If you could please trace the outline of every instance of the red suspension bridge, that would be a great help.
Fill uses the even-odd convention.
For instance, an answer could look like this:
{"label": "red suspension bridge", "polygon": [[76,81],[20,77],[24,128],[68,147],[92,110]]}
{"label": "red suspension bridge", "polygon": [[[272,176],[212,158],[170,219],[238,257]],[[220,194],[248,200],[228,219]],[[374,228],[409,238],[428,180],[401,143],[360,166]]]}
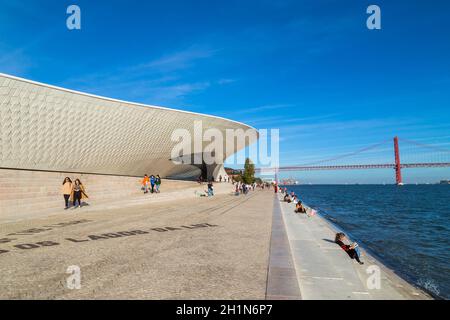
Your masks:
{"label": "red suspension bridge", "polygon": [[413,168],[435,168],[450,167],[450,150],[431,145],[421,143],[405,139],[401,139],[402,142],[427,150],[422,156],[419,161],[415,161],[401,162],[400,150],[398,137],[394,137],[393,142],[394,159],[392,163],[384,162],[386,163],[350,164],[330,164],[330,162],[335,162],[342,159],[347,159],[372,150],[385,144],[387,141],[382,142],[359,150],[354,152],[331,158],[297,166],[283,166],[276,168],[257,168],[256,171],[261,173],[268,172],[275,173],[276,177],[278,172],[289,171],[303,171],[326,170],[351,170],[374,169],[393,169],[395,172],[396,182],[399,186],[403,184],[402,173],[402,169]]}

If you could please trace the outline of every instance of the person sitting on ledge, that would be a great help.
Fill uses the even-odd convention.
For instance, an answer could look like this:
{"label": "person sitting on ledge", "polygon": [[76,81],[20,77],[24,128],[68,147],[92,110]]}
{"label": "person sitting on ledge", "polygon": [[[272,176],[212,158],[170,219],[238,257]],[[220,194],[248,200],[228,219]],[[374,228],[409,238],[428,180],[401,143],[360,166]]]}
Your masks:
{"label": "person sitting on ledge", "polygon": [[289,194],[286,194],[284,197],[284,201],[290,203],[291,202],[291,198]]}
{"label": "person sitting on ledge", "polygon": [[298,202],[296,205],[296,207],[295,212],[298,213],[306,213],[306,208],[303,206],[301,201],[299,199]]}
{"label": "person sitting on ledge", "polygon": [[347,252],[351,259],[354,259],[361,265],[365,263],[359,260],[361,255],[358,244],[355,242],[349,245],[345,244],[344,242],[347,236],[343,233],[337,233],[335,238],[335,242],[345,251]]}

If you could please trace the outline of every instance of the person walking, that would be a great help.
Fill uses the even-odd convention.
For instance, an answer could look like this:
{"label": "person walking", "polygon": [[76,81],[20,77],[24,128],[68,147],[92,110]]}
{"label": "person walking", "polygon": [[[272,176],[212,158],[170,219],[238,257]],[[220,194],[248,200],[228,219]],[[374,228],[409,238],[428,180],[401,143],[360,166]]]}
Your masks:
{"label": "person walking", "polygon": [[151,193],[154,193],[156,179],[154,175],[151,175],[150,177]]}
{"label": "person walking", "polygon": [[143,179],[141,183],[142,185],[142,189],[144,192],[144,194],[148,193],[149,178],[147,174],[145,174]]}
{"label": "person walking", "polygon": [[76,203],[78,200],[78,207],[81,208],[82,202],[82,200],[88,198],[87,194],[86,194],[84,186],[80,180],[78,179],[76,179],[74,183],[72,185],[72,191],[71,196],[73,201],[73,205],[75,209],[76,207]]}
{"label": "person walking", "polygon": [[159,175],[156,176],[155,185],[156,189],[156,193],[159,193],[160,191],[161,179]]}
{"label": "person walking", "polygon": [[65,210],[69,208],[69,200],[71,195],[72,189],[72,182],[70,178],[68,177],[66,177],[63,182],[61,191],[63,195],[65,203]]}

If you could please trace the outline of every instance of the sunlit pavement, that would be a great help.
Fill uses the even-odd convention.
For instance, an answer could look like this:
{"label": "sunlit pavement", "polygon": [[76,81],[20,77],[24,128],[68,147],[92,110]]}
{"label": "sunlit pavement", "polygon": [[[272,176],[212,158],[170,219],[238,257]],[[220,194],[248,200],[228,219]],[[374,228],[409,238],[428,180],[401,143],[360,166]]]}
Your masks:
{"label": "sunlit pavement", "polygon": [[349,257],[339,246],[334,243],[334,237],[337,231],[334,227],[323,218],[317,215],[310,217],[304,214],[294,214],[294,205],[282,202],[280,197],[276,206],[280,206],[286,230],[293,261],[296,272],[302,298],[306,300],[314,299],[319,300],[338,299],[361,300],[384,299],[388,300],[417,299],[431,299],[428,295],[406,282],[362,249],[364,254],[362,259],[366,264],[360,265]]}
{"label": "sunlit pavement", "polygon": [[[273,193],[269,191],[256,191],[245,196],[221,195],[211,198],[194,198],[139,205],[129,207],[94,211],[83,211],[84,208],[71,209],[60,214],[40,219],[31,219],[0,225],[0,298],[7,299],[95,299],[99,298],[112,299],[265,299],[272,217]],[[77,267],[80,271],[80,289],[76,288]]]}

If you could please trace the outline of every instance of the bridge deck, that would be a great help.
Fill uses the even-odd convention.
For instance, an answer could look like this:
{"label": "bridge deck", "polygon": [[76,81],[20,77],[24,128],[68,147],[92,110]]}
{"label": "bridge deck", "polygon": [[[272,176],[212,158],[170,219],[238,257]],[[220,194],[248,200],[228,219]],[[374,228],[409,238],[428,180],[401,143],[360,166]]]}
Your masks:
{"label": "bridge deck", "polygon": [[[384,163],[386,164],[356,164],[342,165],[302,166],[285,166],[274,168],[256,168],[255,171],[262,173],[272,173],[278,171],[309,171],[332,170],[355,170],[378,169],[396,169],[396,164]],[[403,163],[400,165],[401,169],[414,168],[437,168],[450,167],[450,162],[439,162],[434,163]]]}

